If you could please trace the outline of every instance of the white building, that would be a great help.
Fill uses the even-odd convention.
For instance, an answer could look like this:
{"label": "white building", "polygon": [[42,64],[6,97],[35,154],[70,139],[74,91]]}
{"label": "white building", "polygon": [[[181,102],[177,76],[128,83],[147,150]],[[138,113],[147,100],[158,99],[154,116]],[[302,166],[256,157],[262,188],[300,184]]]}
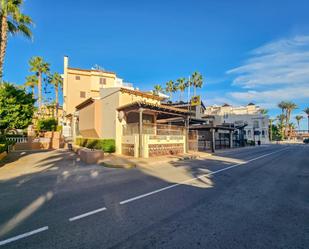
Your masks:
{"label": "white building", "polygon": [[214,116],[214,125],[229,124],[234,124],[235,126],[239,126],[246,125],[244,129],[244,137],[248,142],[253,141],[257,142],[261,141],[262,144],[269,143],[269,120],[268,116],[262,113],[262,109],[254,104],[250,103],[246,106],[239,106],[235,107],[227,104],[220,106],[215,105],[207,107],[206,108],[205,114]]}

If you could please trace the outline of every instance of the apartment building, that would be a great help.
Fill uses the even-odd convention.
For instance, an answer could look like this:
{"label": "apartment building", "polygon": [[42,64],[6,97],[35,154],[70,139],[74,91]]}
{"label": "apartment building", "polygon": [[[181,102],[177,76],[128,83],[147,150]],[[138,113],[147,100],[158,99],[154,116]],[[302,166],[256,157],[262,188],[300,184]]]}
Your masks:
{"label": "apartment building", "polygon": [[[114,139],[116,146],[116,153],[137,157],[148,157],[169,154],[185,153],[187,146],[184,125],[191,113],[190,111],[162,104],[161,101],[165,100],[167,96],[159,96],[133,88],[132,84],[124,83],[115,73],[102,70],[93,69],[89,70],[69,67],[68,57],[64,57],[63,92],[63,107],[65,119],[63,133],[66,137],[74,139],[77,137],[103,139]],[[167,122],[174,118],[182,118],[182,126],[172,126]]]}
{"label": "apartment building", "polygon": [[215,105],[206,107],[205,115],[212,115],[214,118],[214,125],[230,124],[232,125],[241,127],[244,126],[244,138],[248,141],[253,141],[257,143],[259,140],[262,144],[269,143],[269,120],[268,116],[262,113],[262,109],[258,106],[250,102],[247,106],[233,106],[226,104],[219,106]]}
{"label": "apartment building", "polygon": [[69,67],[69,59],[66,55],[64,58],[63,89],[63,106],[64,116],[73,115],[75,111],[75,107],[89,98],[95,98],[100,96],[100,89],[104,88],[117,87],[121,87],[128,88],[132,89],[132,85],[128,83],[124,83],[122,79],[118,78],[114,72],[110,72],[102,70],[92,69],[89,70],[85,69],[75,68]]}

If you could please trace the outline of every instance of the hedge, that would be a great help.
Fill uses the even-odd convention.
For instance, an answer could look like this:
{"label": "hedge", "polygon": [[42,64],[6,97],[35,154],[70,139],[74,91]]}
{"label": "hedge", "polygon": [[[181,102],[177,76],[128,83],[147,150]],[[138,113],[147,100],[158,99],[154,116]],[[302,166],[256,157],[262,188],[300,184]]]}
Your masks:
{"label": "hedge", "polygon": [[46,119],[42,119],[38,120],[37,127],[39,131],[56,131],[57,129],[57,125],[58,123],[56,119],[52,118],[48,118]]}
{"label": "hedge", "polygon": [[114,139],[102,139],[84,138],[76,138],[75,144],[77,145],[91,149],[94,149],[103,150],[104,152],[111,153],[115,152],[115,148],[116,148]]}
{"label": "hedge", "polygon": [[7,144],[0,144],[0,153],[5,152],[3,151],[7,151]]}
{"label": "hedge", "polygon": [[11,141],[6,139],[6,136],[0,135],[0,153],[5,152],[3,151],[8,151],[8,146],[16,144],[15,143],[15,141]]}

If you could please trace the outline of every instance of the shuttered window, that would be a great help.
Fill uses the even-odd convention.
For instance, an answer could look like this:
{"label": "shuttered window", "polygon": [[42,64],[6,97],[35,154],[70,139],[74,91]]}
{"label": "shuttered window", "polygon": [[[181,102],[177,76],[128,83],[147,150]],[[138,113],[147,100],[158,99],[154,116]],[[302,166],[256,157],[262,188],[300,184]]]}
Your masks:
{"label": "shuttered window", "polygon": [[86,92],[82,91],[80,93],[80,97],[83,98],[87,97],[86,96]]}

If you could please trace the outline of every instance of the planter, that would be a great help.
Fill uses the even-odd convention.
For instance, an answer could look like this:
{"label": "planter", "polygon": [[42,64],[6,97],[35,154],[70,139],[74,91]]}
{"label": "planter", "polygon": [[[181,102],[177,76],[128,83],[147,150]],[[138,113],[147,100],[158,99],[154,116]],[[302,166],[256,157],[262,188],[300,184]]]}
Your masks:
{"label": "planter", "polygon": [[6,151],[1,153],[0,154],[0,161],[6,157],[7,156],[7,152]]}
{"label": "planter", "polygon": [[86,162],[84,163],[91,164],[98,163],[99,161],[100,160],[104,158],[104,152],[101,150],[93,150],[86,148],[79,150],[80,156],[81,161]]}

